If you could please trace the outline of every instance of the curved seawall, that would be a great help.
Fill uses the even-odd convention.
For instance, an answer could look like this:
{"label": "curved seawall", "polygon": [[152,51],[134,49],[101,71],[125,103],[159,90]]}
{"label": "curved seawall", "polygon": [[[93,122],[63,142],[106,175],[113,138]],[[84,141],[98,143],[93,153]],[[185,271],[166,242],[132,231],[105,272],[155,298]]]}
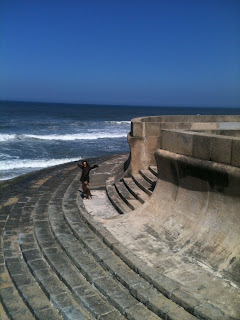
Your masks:
{"label": "curved seawall", "polygon": [[197,159],[158,149],[155,154],[158,170],[158,180],[149,204],[144,207],[145,214],[154,215],[157,219],[157,224],[155,221],[154,229],[169,250],[177,254],[191,257],[219,272],[224,273],[224,276],[234,282],[240,283],[240,269],[239,265],[240,255],[240,172],[238,168]]}
{"label": "curved seawall", "polygon": [[137,118],[132,120],[128,141],[130,146],[130,164],[125,176],[120,182],[115,182],[115,188],[125,204],[122,204],[113,189],[109,187],[109,198],[120,213],[124,213],[118,220],[105,224],[109,229],[128,249],[132,251],[160,276],[167,284],[161,291],[184,308],[192,306],[191,313],[202,319],[240,319],[239,303],[240,299],[240,219],[240,116],[196,116],[166,116]]}
{"label": "curved seawall", "polygon": [[100,165],[92,174],[90,188],[93,192],[93,201],[83,201],[79,180],[81,173],[75,162],[42,170],[2,184],[1,193],[0,222],[0,314],[5,319],[36,319],[63,319],[82,318],[86,319],[181,320],[240,320],[240,268],[240,116],[163,116],[137,119],[132,120],[132,129],[128,136],[131,152],[128,161],[126,154],[89,160]]}

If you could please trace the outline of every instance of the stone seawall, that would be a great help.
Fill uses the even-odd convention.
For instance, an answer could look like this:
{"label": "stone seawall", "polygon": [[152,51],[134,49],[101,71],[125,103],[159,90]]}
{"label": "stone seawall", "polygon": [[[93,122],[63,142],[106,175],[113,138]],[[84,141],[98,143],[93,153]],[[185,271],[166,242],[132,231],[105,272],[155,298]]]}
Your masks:
{"label": "stone seawall", "polygon": [[[144,190],[144,180],[141,186],[136,177],[144,176],[150,183],[152,178],[151,173],[156,166],[157,181],[152,186],[150,197],[143,205],[134,210],[132,214],[121,220],[121,231],[127,233],[127,224],[132,225],[128,240],[120,239],[137,252],[158,270],[190,294],[192,298],[202,301],[206,300],[221,311],[223,319],[240,319],[239,301],[240,295],[239,289],[240,285],[240,116],[163,116],[132,119],[131,131],[128,135],[128,140],[130,147],[130,164],[127,174]],[[210,319],[219,319],[222,317],[211,314]],[[140,243],[138,239],[144,239]]]}
{"label": "stone seawall", "polygon": [[0,318],[4,320],[62,319],[141,320],[240,320],[240,314],[240,164],[240,116],[163,116],[136,119],[132,120],[132,129],[128,136],[131,152],[129,160],[127,154],[90,159],[100,166],[91,172],[90,186],[93,198],[84,202],[79,180],[81,173],[76,163],[65,164],[32,173],[1,185],[0,206]]}
{"label": "stone seawall", "polygon": [[240,152],[240,115],[222,116],[198,116],[169,116],[153,117],[137,118],[132,120],[131,125],[131,131],[128,135],[128,140],[131,151],[131,165],[130,167],[131,173],[136,173],[141,169],[145,169],[150,165],[157,165],[154,154],[155,150],[159,148],[178,153],[192,156],[197,158],[225,163],[239,166]]}
{"label": "stone seawall", "polygon": [[131,150],[131,157],[130,172],[134,174],[141,169],[145,169],[150,165],[157,164],[158,172],[158,180],[149,204],[145,204],[144,209],[145,214],[156,216],[158,220],[154,226],[155,231],[168,248],[180,254],[188,255],[195,258],[219,272],[223,273],[240,284],[240,270],[239,266],[240,252],[240,116],[163,116],[133,119],[128,139]]}
{"label": "stone seawall", "polygon": [[240,216],[239,212],[240,204],[240,170],[237,168],[201,160],[158,149],[155,154],[158,168],[158,181],[151,199],[151,203],[144,208],[146,213],[157,216],[157,222],[154,227],[155,231],[170,250],[178,255],[191,257],[212,268],[215,272],[219,272],[223,276],[236,283],[240,284]]}

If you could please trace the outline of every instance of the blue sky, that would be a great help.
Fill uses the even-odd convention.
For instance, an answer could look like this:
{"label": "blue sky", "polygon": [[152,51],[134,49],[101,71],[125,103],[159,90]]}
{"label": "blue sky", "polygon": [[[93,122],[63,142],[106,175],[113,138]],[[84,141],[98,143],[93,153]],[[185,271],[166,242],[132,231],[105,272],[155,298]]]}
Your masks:
{"label": "blue sky", "polygon": [[240,107],[240,0],[234,0],[127,0],[84,0],[38,0],[1,0],[1,27],[0,74],[1,79],[0,100],[13,100],[83,103],[177,106],[201,106]]}

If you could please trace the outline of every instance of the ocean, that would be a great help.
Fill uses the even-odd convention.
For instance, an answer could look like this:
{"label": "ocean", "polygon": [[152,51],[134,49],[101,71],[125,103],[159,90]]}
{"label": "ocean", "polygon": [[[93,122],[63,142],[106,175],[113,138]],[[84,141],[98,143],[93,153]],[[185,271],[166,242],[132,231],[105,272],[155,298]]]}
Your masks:
{"label": "ocean", "polygon": [[0,169],[1,171],[0,180],[7,180],[35,170],[64,163],[92,157],[128,152],[127,134],[130,130],[131,119],[137,117],[154,115],[185,114],[240,114],[240,108],[212,108],[167,107],[133,106],[90,105],[53,103],[20,102],[0,101]]}

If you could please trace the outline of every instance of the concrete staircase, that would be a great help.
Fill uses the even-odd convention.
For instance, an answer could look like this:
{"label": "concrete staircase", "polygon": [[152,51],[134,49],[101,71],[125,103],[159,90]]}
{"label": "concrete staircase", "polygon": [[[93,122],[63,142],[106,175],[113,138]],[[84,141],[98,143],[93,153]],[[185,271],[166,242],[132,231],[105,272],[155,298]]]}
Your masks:
{"label": "concrete staircase", "polygon": [[[1,319],[27,320],[32,319],[84,319],[119,320],[123,319],[146,320],[164,319],[171,320],[191,320],[195,318],[188,304],[183,308],[169,298],[169,292],[164,291],[165,285],[159,285],[159,278],[148,268],[144,270],[144,266],[138,267],[139,263],[104,227],[94,221],[85,209],[79,190],[79,170],[75,164],[68,164],[49,170],[41,171],[21,187],[17,189],[11,188],[4,190],[1,197],[0,225],[1,229],[0,256],[0,311]],[[133,179],[125,179],[114,187],[119,198],[130,210],[145,201],[149,195],[144,190],[139,188]],[[153,184],[145,179],[153,179],[150,169],[146,172],[141,172],[135,179],[146,181],[149,185],[149,192]],[[126,197],[129,205],[121,199]]]}
{"label": "concrete staircase", "polygon": [[109,199],[116,210],[121,214],[125,214],[130,212],[136,209],[149,199],[155,187],[157,179],[157,166],[149,166],[149,170],[140,170],[138,174],[134,174],[130,177],[123,177],[120,181],[113,183],[107,183],[106,188],[107,194]]}

